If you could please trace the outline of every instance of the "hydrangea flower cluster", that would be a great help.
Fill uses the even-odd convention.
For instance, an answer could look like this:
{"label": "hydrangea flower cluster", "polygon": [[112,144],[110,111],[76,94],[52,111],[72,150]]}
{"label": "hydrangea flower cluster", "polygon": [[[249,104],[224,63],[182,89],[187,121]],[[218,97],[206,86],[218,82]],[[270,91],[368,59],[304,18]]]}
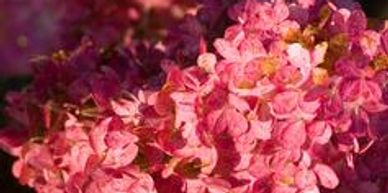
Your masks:
{"label": "hydrangea flower cluster", "polygon": [[260,0],[226,1],[206,1],[196,15],[188,16],[177,28],[173,28],[164,42],[157,45],[135,40],[114,48],[101,48],[85,37],[78,49],[70,52],[61,51],[35,61],[35,80],[24,92],[9,93],[7,111],[10,118],[9,125],[0,132],[0,146],[18,158],[13,167],[13,173],[22,183],[34,188],[39,193],[141,193],[330,193],[384,193],[388,191],[388,137],[388,27],[381,23],[370,25],[359,5],[346,1],[285,1],[281,0],[269,1]]}

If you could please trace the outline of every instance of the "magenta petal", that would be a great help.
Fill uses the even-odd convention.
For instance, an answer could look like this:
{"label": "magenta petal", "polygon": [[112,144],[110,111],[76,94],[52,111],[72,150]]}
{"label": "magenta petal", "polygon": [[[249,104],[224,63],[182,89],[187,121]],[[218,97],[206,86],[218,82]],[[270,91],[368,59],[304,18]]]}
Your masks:
{"label": "magenta petal", "polygon": [[19,153],[19,148],[27,139],[28,135],[27,131],[21,130],[14,130],[7,128],[5,128],[0,130],[0,148],[9,153],[13,155],[18,155]]}
{"label": "magenta petal", "polygon": [[347,29],[350,35],[354,36],[358,35],[367,28],[367,20],[366,16],[362,10],[355,10],[354,12],[353,10],[348,20]]}
{"label": "magenta petal", "polygon": [[388,53],[388,29],[386,29],[383,33],[381,37],[381,42],[384,50],[387,55]]}

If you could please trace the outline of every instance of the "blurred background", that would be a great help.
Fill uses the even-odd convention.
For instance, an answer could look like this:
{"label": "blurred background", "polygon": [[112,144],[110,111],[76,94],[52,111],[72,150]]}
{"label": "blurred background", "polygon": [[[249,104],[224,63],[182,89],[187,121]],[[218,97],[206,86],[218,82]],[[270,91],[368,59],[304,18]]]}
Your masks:
{"label": "blurred background", "polygon": [[[19,90],[30,81],[30,71],[29,60],[37,56],[49,54],[58,49],[73,49],[83,36],[92,34],[96,42],[103,45],[108,44],[105,39],[113,39],[118,42],[127,35],[135,37],[156,39],[164,36],[167,30],[162,27],[171,24],[183,17],[185,12],[196,11],[192,0],[81,0],[0,0],[0,128],[6,123],[1,111],[4,106],[4,95],[11,90]],[[33,191],[25,187],[20,186],[12,176],[11,169],[13,158],[0,151],[0,193],[25,193]],[[357,0],[363,7],[369,18],[388,19],[388,0]],[[132,27],[127,29],[128,25]]]}

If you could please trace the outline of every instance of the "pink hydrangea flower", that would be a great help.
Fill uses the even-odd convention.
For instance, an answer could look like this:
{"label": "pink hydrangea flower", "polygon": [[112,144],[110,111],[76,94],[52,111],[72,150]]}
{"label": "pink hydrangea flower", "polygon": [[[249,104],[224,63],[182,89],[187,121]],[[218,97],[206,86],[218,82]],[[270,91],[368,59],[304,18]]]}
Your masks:
{"label": "pink hydrangea flower", "polygon": [[[10,119],[6,129],[0,132],[0,147],[17,157],[12,171],[20,182],[34,188],[39,193],[53,192],[64,193],[118,192],[155,193],[173,192],[182,193],[289,193],[360,192],[383,193],[387,188],[386,184],[387,116],[387,66],[386,29],[379,31],[367,27],[367,18],[356,4],[321,1],[265,1],[251,0],[235,2],[213,0],[200,2],[204,7],[186,17],[185,21],[169,32],[164,43],[154,44],[127,38],[122,46],[102,50],[90,40],[84,39],[80,47],[68,53],[64,51],[36,62],[35,77],[30,88],[22,92],[10,94],[6,110]],[[144,1],[146,9],[165,7],[176,1],[160,2]]]}

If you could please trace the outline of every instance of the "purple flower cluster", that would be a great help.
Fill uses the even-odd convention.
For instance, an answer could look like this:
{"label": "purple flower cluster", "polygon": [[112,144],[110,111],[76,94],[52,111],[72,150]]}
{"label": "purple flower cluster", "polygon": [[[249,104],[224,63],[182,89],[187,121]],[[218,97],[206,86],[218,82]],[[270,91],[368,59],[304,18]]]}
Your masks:
{"label": "purple flower cluster", "polygon": [[183,18],[185,13],[195,13],[196,7],[196,3],[189,0],[164,0],[160,1],[152,0],[118,0],[114,1],[100,0],[70,0],[66,1],[58,0],[37,0],[25,2],[9,0],[0,2],[0,47],[1,51],[0,56],[2,63],[0,66],[0,74],[9,76],[14,75],[27,74],[31,73],[31,69],[27,63],[31,57],[48,54],[58,49],[74,49],[79,43],[82,38],[86,36],[93,38],[96,44],[103,46],[110,46],[129,41],[131,38],[136,37],[147,39],[147,41],[158,41],[166,35],[167,28]]}

